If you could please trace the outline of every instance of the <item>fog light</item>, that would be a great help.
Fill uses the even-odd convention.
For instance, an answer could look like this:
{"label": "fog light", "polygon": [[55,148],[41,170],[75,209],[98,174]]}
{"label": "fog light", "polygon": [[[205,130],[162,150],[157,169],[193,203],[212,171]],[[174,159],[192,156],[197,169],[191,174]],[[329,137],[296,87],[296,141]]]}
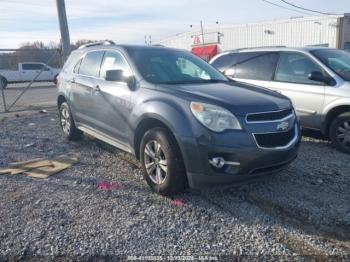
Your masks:
{"label": "fog light", "polygon": [[222,157],[214,157],[210,159],[209,158],[209,163],[213,166],[217,168],[221,168],[225,165],[235,166],[239,166],[240,164],[239,162],[227,161]]}

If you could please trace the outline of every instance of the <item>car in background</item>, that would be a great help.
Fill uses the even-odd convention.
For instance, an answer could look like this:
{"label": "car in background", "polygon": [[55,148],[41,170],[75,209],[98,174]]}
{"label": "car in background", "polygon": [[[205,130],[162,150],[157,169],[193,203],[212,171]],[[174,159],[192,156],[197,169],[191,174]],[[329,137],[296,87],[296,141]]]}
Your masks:
{"label": "car in background", "polygon": [[303,48],[270,47],[268,48],[256,48],[235,50],[221,53],[214,57],[209,63],[230,78],[237,81],[252,84],[273,90],[283,94],[291,99],[297,114],[300,118],[302,127],[320,130],[325,136],[329,137],[335,147],[343,152],[350,153],[350,53],[336,49],[315,47]]}
{"label": "car in background", "polygon": [[132,154],[141,161],[145,180],[155,192],[167,195],[181,191],[188,186],[195,188],[213,184],[226,184],[234,181],[273,173],[282,169],[296,158],[300,140],[300,128],[290,100],[281,94],[249,85],[232,82],[203,60],[187,51],[151,46],[117,45],[109,42],[89,44],[73,51],[58,77],[58,96],[57,100],[61,127],[65,136],[71,140],[81,138],[82,131]]}
{"label": "car in background", "polygon": [[3,70],[5,69],[0,70],[0,88],[6,88],[7,85],[11,83],[34,82],[54,82],[56,76],[60,73],[60,69],[52,67],[43,63],[31,62],[24,63],[18,63],[18,70]]}

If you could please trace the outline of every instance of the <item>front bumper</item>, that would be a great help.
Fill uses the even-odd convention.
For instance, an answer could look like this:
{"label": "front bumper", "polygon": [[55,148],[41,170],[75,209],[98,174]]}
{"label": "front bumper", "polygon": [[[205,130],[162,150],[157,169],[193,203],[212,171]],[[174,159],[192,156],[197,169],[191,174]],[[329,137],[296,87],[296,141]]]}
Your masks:
{"label": "front bumper", "polygon": [[[186,168],[189,185],[192,188],[202,188],[210,185],[225,184],[241,180],[273,173],[280,171],[297,157],[301,137],[299,125],[295,122],[296,132],[296,137],[291,144],[285,147],[273,149],[262,148],[258,146],[252,134],[247,132],[234,132],[230,134],[217,134],[211,137],[210,136],[197,138],[181,137],[178,138],[181,150],[183,155]],[[214,156],[218,156],[222,157],[226,160],[234,162],[240,162],[239,166],[224,165],[222,168],[217,168],[209,163],[209,159]]]}

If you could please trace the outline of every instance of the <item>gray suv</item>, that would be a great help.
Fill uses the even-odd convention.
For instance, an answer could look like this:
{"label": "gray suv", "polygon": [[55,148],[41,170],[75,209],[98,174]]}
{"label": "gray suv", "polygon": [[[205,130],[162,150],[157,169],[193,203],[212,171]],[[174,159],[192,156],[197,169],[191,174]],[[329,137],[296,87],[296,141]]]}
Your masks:
{"label": "gray suv", "polygon": [[271,47],[269,48],[259,48],[235,50],[222,53],[213,58],[210,63],[230,78],[240,82],[248,83],[271,89],[281,93],[285,95],[291,99],[297,114],[300,118],[301,125],[305,128],[321,130],[324,135],[330,138],[334,146],[343,152],[350,153],[350,53],[341,50],[335,49],[315,47],[313,48],[297,48]]}
{"label": "gray suv", "polygon": [[229,183],[238,179],[253,177],[278,171],[296,158],[300,139],[300,128],[290,100],[284,96],[274,92],[249,85],[236,83],[229,80],[206,62],[186,51],[161,47],[118,45],[108,42],[85,45],[71,54],[58,78],[58,104],[61,127],[66,137],[71,140],[80,138],[84,132],[134,155],[141,161],[145,180],[155,192],[166,195],[178,192],[188,186],[196,188],[211,184]]}

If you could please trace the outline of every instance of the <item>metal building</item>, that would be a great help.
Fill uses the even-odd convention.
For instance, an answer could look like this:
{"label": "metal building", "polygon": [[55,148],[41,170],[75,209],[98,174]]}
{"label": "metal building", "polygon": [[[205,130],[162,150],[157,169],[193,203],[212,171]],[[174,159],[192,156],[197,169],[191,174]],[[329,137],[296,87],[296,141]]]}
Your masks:
{"label": "metal building", "polygon": [[313,45],[314,46],[325,46],[343,49],[350,51],[350,12],[349,14],[292,18],[284,20],[277,20],[265,22],[244,24],[226,26],[220,25],[210,28],[204,28],[204,35],[197,31],[190,31],[167,38],[159,42],[162,45],[190,50],[194,53],[206,59],[208,59],[219,52],[240,48],[258,47],[267,46],[279,46],[300,47]]}

